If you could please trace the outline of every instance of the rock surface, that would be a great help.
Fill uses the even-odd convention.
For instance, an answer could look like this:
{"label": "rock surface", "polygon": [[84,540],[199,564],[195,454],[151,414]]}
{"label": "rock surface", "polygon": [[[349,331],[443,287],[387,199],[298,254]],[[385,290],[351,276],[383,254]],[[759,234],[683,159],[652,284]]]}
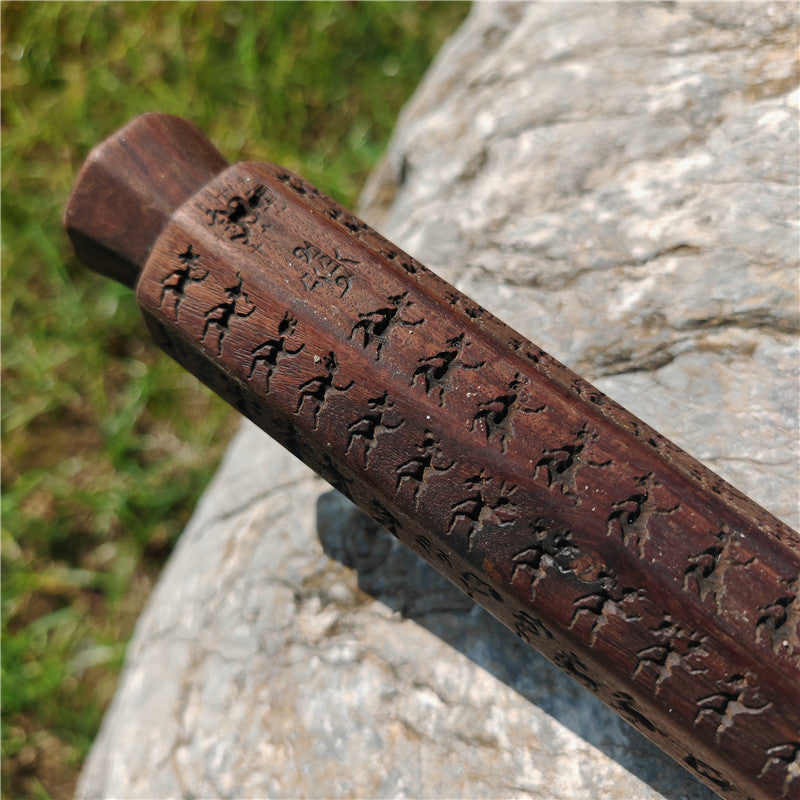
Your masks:
{"label": "rock surface", "polygon": [[[793,3],[479,4],[437,60],[402,116],[387,157],[365,191],[362,214],[384,234],[791,524],[798,526],[798,118],[797,5]],[[692,798],[714,796],[545,659],[518,640],[254,427],[244,424],[196,512],[138,625],[119,690],[81,777],[80,797],[367,797]]]}

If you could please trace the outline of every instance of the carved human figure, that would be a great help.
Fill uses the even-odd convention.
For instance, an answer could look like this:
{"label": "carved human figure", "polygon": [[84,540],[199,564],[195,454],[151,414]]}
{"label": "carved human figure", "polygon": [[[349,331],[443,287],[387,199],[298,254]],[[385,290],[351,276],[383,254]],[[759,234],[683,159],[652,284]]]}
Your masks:
{"label": "carved human figure", "polygon": [[177,321],[179,305],[185,296],[187,285],[191,282],[198,283],[204,280],[208,275],[208,270],[203,269],[199,264],[200,255],[194,251],[191,242],[185,251],[179,254],[178,258],[182,266],[167,274],[161,281],[162,289],[160,299],[162,307],[169,296],[173,301],[174,317]]}
{"label": "carved human figure", "polygon": [[745,674],[734,674],[724,683],[724,690],[701,698],[696,702],[697,712],[695,719],[695,725],[709,719],[715,726],[715,738],[718,742],[720,738],[733,724],[736,717],[742,714],[759,714],[764,712],[771,704],[760,695],[757,676],[750,671]]}
{"label": "carved human figure", "polygon": [[252,240],[253,226],[259,223],[265,228],[262,218],[262,211],[268,204],[266,186],[258,185],[249,194],[235,195],[227,200],[223,208],[207,209],[205,213],[209,218],[209,225],[221,225],[224,231],[229,232],[231,241],[251,246],[255,250],[261,250],[261,244],[255,245]]}
{"label": "carved human figure", "polygon": [[664,682],[668,680],[678,668],[694,675],[708,670],[703,666],[703,660],[710,654],[704,647],[707,637],[699,634],[695,631],[686,629],[665,613],[653,631],[653,644],[636,652],[637,664],[632,676],[636,678],[642,673],[651,672],[655,674],[656,695],[660,691]]}
{"label": "carved human figure", "polygon": [[396,490],[399,494],[405,485],[410,485],[412,489],[412,498],[416,503],[419,492],[424,486],[432,473],[446,473],[455,466],[455,460],[447,460],[442,451],[440,442],[435,438],[430,430],[425,430],[422,442],[415,445],[415,455],[398,466],[396,470],[397,479]]}
{"label": "carved human figure", "polygon": [[304,349],[306,343],[302,343],[294,349],[287,348],[287,340],[293,337],[298,323],[297,319],[287,312],[282,319],[278,326],[277,337],[269,339],[255,347],[250,352],[252,359],[248,378],[252,379],[259,367],[263,367],[265,375],[265,391],[270,392],[270,378],[280,362],[284,357],[296,355]]}
{"label": "carved human figure", "polygon": [[259,208],[263,203],[267,188],[263,186],[258,186],[246,197],[234,196],[227,203],[229,222],[238,227],[239,231],[231,236],[232,242],[241,239],[249,243],[250,233],[249,226],[258,221],[260,217]]}
{"label": "carved human figure", "polygon": [[520,393],[523,383],[520,374],[516,373],[507,386],[507,392],[485,401],[480,402],[471,422],[471,431],[483,431],[487,442],[497,441],[502,452],[506,452],[507,439],[512,432],[512,417],[515,409],[519,408],[524,413],[538,413],[546,409],[545,404],[535,408],[522,406],[519,399]]}
{"label": "carved human figure", "polygon": [[781,797],[787,798],[794,795],[788,794],[793,786],[800,787],[800,736],[797,741],[782,742],[766,749],[764,763],[758,777],[762,777],[773,770],[777,770],[783,773],[784,777]]}
{"label": "carved human figure", "polygon": [[655,515],[674,513],[680,507],[677,503],[667,507],[660,506],[653,497],[654,489],[661,485],[653,473],[649,473],[636,480],[637,490],[626,498],[615,503],[607,519],[607,535],[616,537],[627,547],[635,547],[641,557],[646,540],[649,535],[649,519]]}
{"label": "carved human figure", "polygon": [[741,539],[725,526],[715,534],[714,544],[689,558],[683,576],[683,588],[697,593],[702,601],[710,600],[719,612],[726,589],[726,581],[731,580],[736,568],[747,567],[753,563],[754,557],[748,549],[741,547]]}
{"label": "carved human figure", "polygon": [[246,317],[253,313],[256,307],[250,300],[248,296],[243,290],[243,279],[237,271],[237,284],[224,288],[227,300],[213,307],[205,313],[205,323],[201,341],[205,342],[207,336],[212,327],[218,332],[217,344],[217,355],[221,354],[222,343],[233,316]]}
{"label": "carved human figure", "polygon": [[615,616],[628,623],[641,619],[637,606],[645,599],[645,591],[640,588],[628,587],[618,588],[618,578],[609,574],[604,574],[597,580],[595,590],[575,599],[573,606],[573,613],[569,627],[572,628],[581,623],[581,619],[589,619],[590,644],[594,644],[599,631]]}
{"label": "carved human figure", "polygon": [[787,592],[772,602],[759,607],[759,615],[755,627],[757,641],[769,641],[776,652],[793,653],[800,651],[800,598],[798,594],[800,587],[800,576],[796,580],[787,583]]}
{"label": "carved human figure", "polygon": [[475,370],[484,366],[486,362],[482,361],[470,364],[463,361],[463,352],[468,345],[463,332],[445,342],[447,347],[431,356],[421,358],[412,376],[411,385],[414,386],[420,380],[427,395],[434,390],[438,390],[439,405],[443,405],[443,397],[447,380],[452,371],[458,366],[471,370]]}
{"label": "carved human figure", "polygon": [[[586,422],[573,434],[575,439],[566,442],[558,447],[544,450],[534,469],[534,479],[543,480],[549,488],[560,491],[564,495],[576,497],[576,474],[582,466],[607,467],[612,465],[611,459],[596,461],[588,457],[584,451],[589,443],[596,439],[597,435],[589,430]],[[532,411],[541,411],[544,407]]]}
{"label": "carved human figure", "polygon": [[371,311],[359,313],[359,320],[353,326],[349,337],[352,341],[360,331],[362,338],[362,345],[366,350],[375,342],[375,348],[376,360],[380,360],[380,356],[383,345],[388,341],[393,326],[415,327],[424,323],[425,319],[409,320],[403,319],[402,312],[413,306],[413,301],[408,299],[408,291],[401,294],[390,296],[387,305]]}
{"label": "carved human figure", "polygon": [[499,526],[511,525],[516,519],[516,507],[509,497],[517,487],[507,485],[505,481],[501,482],[499,489],[494,487],[494,479],[487,475],[484,469],[480,473],[467,479],[464,484],[470,491],[469,495],[452,507],[448,533],[453,534],[462,529],[466,530],[469,538],[468,549],[472,549],[475,538],[490,521]]}
{"label": "carved human figure", "polygon": [[384,392],[381,396],[367,400],[370,411],[348,425],[348,443],[346,451],[348,454],[359,442],[363,447],[364,466],[368,466],[369,456],[376,445],[378,436],[382,433],[396,430],[404,425],[404,419],[397,419],[393,422],[389,421],[388,416],[392,414],[395,405],[393,401],[388,399],[388,393]]}
{"label": "carved human figure", "polygon": [[300,413],[306,401],[310,401],[313,409],[314,430],[318,424],[318,416],[321,408],[326,401],[330,391],[342,392],[346,391],[354,385],[355,381],[351,380],[347,384],[340,386],[335,385],[334,380],[340,368],[332,351],[322,359],[325,371],[309,379],[301,384],[299,396],[296,408],[296,413]]}
{"label": "carved human figure", "polygon": [[[546,565],[555,564],[563,574],[571,571],[574,558],[578,551],[573,542],[572,530],[555,528],[540,517],[531,524],[531,544],[513,556],[514,569],[511,583],[527,589],[532,599],[535,595],[537,582],[546,574]],[[541,562],[547,556],[545,564]]]}

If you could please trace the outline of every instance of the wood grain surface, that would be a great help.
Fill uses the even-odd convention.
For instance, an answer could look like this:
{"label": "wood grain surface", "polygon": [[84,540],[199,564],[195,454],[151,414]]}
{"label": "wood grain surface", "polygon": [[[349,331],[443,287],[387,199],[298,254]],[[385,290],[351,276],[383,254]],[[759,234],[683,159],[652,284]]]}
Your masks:
{"label": "wood grain surface", "polygon": [[[725,798],[788,798],[800,796],[800,537],[783,523],[301,179],[276,165],[241,163],[205,182],[206,173],[224,167],[212,158],[191,181],[205,183],[187,199],[171,200],[155,243],[146,226],[127,226],[132,243],[113,246],[133,254],[148,235],[149,257],[128,256],[130,268],[104,271],[133,285],[152,336],[167,352],[386,527],[428,562]],[[172,178],[163,170],[147,188],[150,128],[169,131],[169,147],[180,148],[183,134],[174,118],[151,115],[126,127],[125,150],[145,176],[135,190],[145,195]],[[117,181],[116,175],[99,169],[81,179],[66,219],[75,237],[102,242],[103,219],[87,220],[93,181]],[[115,230],[125,230],[125,202],[112,210]],[[189,150],[199,147],[193,131]]]}

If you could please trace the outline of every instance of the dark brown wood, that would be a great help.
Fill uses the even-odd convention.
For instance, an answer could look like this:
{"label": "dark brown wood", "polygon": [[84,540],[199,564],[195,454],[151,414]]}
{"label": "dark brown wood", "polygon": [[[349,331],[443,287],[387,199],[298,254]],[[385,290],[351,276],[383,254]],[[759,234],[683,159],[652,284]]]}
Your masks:
{"label": "dark brown wood", "polygon": [[133,288],[140,270],[171,213],[229,164],[197,127],[186,120],[162,114],[151,113],[141,116],[96,147],[89,155],[76,182],[66,210],[64,222],[75,252],[84,264]]}
{"label": "dark brown wood", "polygon": [[[204,181],[205,172],[224,169],[214,158],[200,161],[186,182],[174,175],[184,169],[183,131],[187,131],[189,152],[202,152],[195,130],[172,118],[149,115],[124,129],[125,151],[141,173],[134,190],[145,194],[137,209],[162,192],[173,206],[155,243],[118,207],[112,218],[92,209],[90,198],[116,192],[120,169],[82,172],[66,217],[83,239],[126,254],[121,261],[141,267],[136,290],[149,330],[166,351],[350,498],[489,611],[579,681],[724,798],[800,798],[800,537],[790,528],[297,176],[272,164],[239,163]],[[182,185],[174,196],[159,178],[148,188],[153,128],[162,163],[165,140],[181,154],[168,178]],[[101,163],[120,146],[118,133],[94,159]],[[183,196],[200,179],[205,184],[183,203]],[[125,231],[109,248],[107,230]]]}

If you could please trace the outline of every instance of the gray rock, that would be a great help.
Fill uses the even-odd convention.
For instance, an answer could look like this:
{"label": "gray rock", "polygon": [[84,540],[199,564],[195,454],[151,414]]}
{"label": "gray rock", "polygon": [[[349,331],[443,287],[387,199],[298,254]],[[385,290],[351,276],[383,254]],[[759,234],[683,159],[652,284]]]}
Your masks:
{"label": "gray rock", "polygon": [[[388,155],[365,191],[362,213],[386,235],[794,526],[798,525],[798,213],[797,7],[795,3],[570,4],[478,5],[435,63],[401,118]],[[413,797],[648,798],[709,798],[713,795],[546,660],[540,657],[249,424],[244,424],[179,544],[137,627],[120,687],[80,780],[80,797]]]}

